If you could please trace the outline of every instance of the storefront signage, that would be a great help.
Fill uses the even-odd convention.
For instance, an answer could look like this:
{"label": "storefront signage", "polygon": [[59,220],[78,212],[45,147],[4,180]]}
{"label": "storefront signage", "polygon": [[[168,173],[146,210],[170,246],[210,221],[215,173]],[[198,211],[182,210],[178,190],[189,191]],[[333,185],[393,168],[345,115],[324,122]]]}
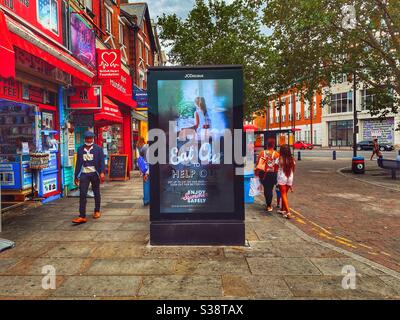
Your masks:
{"label": "storefront signage", "polygon": [[92,110],[101,109],[101,88],[98,86],[94,86],[90,87],[76,87],[74,95],[70,97],[70,101],[69,105],[71,109],[81,109]]}
{"label": "storefront signage", "polygon": [[62,1],[56,0],[0,0],[0,4],[4,5],[13,12],[13,14],[23,19],[24,21],[53,39],[62,45],[61,18],[61,9]]}
{"label": "storefront signage", "polygon": [[134,100],[136,101],[138,110],[139,109],[144,109],[148,108],[148,95],[146,90],[138,89],[140,88],[135,87],[134,90]]}
{"label": "storefront signage", "polygon": [[63,71],[51,65],[47,62],[38,57],[34,56],[27,52],[19,48],[15,48],[15,57],[17,66],[22,69],[27,70],[31,73],[36,75],[40,75],[56,81],[65,84],[71,84],[71,76]]}
{"label": "storefront signage", "polygon": [[[241,67],[183,68],[149,68],[149,129],[160,129],[168,135],[165,157],[166,163],[150,164],[151,189],[150,218],[150,244],[168,244],[172,245],[187,244],[213,244],[244,245],[244,203],[243,176],[237,174],[238,164],[233,162],[233,140],[225,140],[225,134],[230,133],[232,138],[234,128],[241,128],[243,124],[243,72]],[[195,131],[191,130],[196,124],[196,118],[200,121]],[[175,132],[182,133],[179,139]],[[170,125],[176,126],[171,130]]]}
{"label": "storefront signage", "polygon": [[16,99],[20,98],[20,87],[19,82],[16,81],[9,78],[8,79],[2,78],[0,76],[0,98],[12,99]]}
{"label": "storefront signage", "polygon": [[81,18],[79,14],[73,13],[71,15],[71,49],[72,53],[78,60],[87,65],[90,69],[94,70],[96,67],[96,52],[95,43],[96,39],[94,31],[87,25],[85,21]]}
{"label": "storefront signage", "polygon": [[97,49],[97,58],[98,64],[97,68],[98,70],[98,77],[101,79],[114,79],[112,78],[118,79],[121,75],[121,55],[120,50],[107,50]]}

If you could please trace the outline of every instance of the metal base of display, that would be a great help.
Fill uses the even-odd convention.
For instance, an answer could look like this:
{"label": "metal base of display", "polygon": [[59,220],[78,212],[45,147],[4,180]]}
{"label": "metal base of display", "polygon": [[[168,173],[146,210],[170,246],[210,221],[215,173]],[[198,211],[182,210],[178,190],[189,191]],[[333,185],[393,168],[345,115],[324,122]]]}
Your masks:
{"label": "metal base of display", "polygon": [[14,248],[15,246],[15,242],[9,240],[3,239],[0,238],[0,252],[4,251],[8,249]]}
{"label": "metal base of display", "polygon": [[203,222],[199,223],[155,222],[151,222],[150,227],[150,245],[164,245],[168,246],[175,245],[183,245],[194,246],[198,245],[205,246],[211,245],[236,246],[245,246],[245,226],[244,222]]}

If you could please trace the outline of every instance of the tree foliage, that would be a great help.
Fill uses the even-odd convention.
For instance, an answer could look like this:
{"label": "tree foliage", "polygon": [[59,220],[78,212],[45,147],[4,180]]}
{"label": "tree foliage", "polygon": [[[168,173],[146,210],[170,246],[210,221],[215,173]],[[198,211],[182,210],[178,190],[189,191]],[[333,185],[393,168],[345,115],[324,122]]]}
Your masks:
{"label": "tree foliage", "polygon": [[269,84],[272,79],[269,67],[274,60],[269,40],[261,31],[260,1],[248,0],[234,0],[230,5],[221,0],[196,0],[195,5],[185,20],[181,19],[175,14],[163,16],[159,18],[160,35],[163,45],[170,47],[169,58],[173,64],[192,66],[201,65],[209,65],[238,64],[244,66],[245,96],[245,114],[249,117],[256,111],[265,108]]}
{"label": "tree foliage", "polygon": [[273,87],[277,90],[295,85],[305,92],[306,97],[311,97],[315,90],[321,91],[322,87],[331,85],[337,76],[343,74],[351,75],[355,73],[359,82],[365,84],[374,96],[373,100],[366,106],[373,115],[385,116],[390,112],[397,113],[400,93],[400,1],[384,0],[265,0],[264,23],[275,30],[271,38],[280,62],[276,64],[276,75]]}

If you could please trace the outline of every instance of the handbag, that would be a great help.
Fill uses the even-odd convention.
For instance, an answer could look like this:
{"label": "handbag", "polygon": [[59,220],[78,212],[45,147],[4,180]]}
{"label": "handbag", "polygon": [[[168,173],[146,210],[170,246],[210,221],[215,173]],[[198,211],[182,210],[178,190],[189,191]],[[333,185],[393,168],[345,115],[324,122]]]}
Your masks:
{"label": "handbag", "polygon": [[143,175],[147,173],[148,169],[148,165],[145,159],[143,158],[145,157],[140,156],[137,160],[137,164],[139,168],[139,169]]}
{"label": "handbag", "polygon": [[263,151],[263,155],[260,157],[258,162],[257,162],[255,170],[258,171],[266,172],[265,171],[265,170],[267,163],[265,155],[265,151]]}

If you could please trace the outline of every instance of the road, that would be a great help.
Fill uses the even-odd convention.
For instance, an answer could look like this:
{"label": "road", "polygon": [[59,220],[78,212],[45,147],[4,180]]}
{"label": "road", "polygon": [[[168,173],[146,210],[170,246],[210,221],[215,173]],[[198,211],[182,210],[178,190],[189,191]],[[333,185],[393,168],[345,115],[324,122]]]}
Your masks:
{"label": "road", "polygon": [[[301,156],[305,158],[310,158],[314,157],[319,158],[332,158],[334,149],[330,150],[322,149],[315,149],[313,150],[295,150],[295,155],[297,159],[298,153],[299,151],[301,152]],[[353,156],[353,151],[349,149],[345,149],[347,150],[336,150],[337,154],[337,159],[351,159]],[[383,151],[385,152],[382,152],[384,158],[393,159],[395,159],[397,155],[397,151],[393,151],[389,152]],[[358,155],[361,156],[365,157],[366,160],[370,158],[372,151],[357,151]]]}

